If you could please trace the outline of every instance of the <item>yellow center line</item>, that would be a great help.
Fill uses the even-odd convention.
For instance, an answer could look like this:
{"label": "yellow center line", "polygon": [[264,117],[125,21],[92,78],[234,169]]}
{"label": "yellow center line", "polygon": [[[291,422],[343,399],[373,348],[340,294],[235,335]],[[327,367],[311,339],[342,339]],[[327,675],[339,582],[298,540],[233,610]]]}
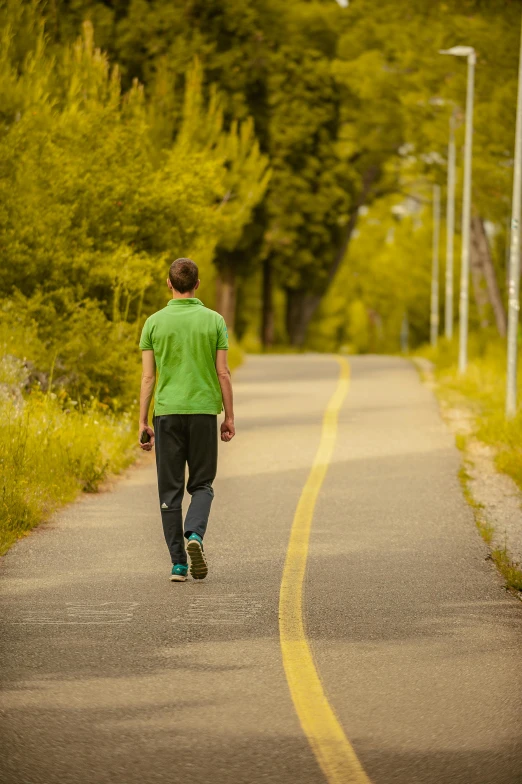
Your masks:
{"label": "yellow center line", "polygon": [[307,641],[303,620],[303,602],[302,597],[311,528],[315,506],[333,451],[336,438],[338,414],[348,391],[349,381],[349,364],[344,358],[338,357],[340,373],[336,389],[329,402],[324,414],[320,443],[314,461],[297,506],[291,530],[281,584],[279,606],[279,628],[283,663],[292,699],[303,730],[329,784],[370,784],[370,780],[365,773],[326,696]]}

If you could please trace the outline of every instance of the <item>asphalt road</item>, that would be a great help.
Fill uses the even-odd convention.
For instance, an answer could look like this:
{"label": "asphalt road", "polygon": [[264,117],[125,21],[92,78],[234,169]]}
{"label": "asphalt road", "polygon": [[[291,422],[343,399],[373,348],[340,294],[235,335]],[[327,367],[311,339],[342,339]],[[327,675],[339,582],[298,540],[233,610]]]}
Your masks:
{"label": "asphalt road", "polygon": [[[252,357],[235,376],[238,435],[232,443],[221,446],[220,471],[206,545],[211,570],[207,581],[170,584],[168,555],[162,538],[153,462],[129,471],[111,492],[83,498],[12,549],[1,565],[2,671],[0,781],[4,784],[147,784],[170,781],[188,784],[323,784],[326,780],[304,735],[288,690],[279,644],[278,603],[282,572],[293,516],[320,440],[323,413],[337,382],[339,363],[327,355]],[[335,450],[315,508],[303,602],[305,628],[326,696],[370,780],[375,784],[518,784],[522,783],[521,673],[522,605],[506,593],[479,537],[457,480],[459,457],[432,396],[407,361],[383,357],[351,358],[351,387],[340,412]]]}

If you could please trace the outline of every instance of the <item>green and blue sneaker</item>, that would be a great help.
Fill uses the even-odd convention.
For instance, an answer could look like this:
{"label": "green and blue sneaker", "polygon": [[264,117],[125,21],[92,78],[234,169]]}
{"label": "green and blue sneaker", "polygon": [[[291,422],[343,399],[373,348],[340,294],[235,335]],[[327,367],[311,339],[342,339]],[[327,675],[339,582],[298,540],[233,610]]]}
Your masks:
{"label": "green and blue sneaker", "polygon": [[202,539],[198,534],[193,533],[188,537],[186,549],[190,559],[190,574],[195,579],[204,579],[207,575],[208,571],[208,567],[203,548]]}
{"label": "green and blue sneaker", "polygon": [[181,582],[187,580],[188,566],[187,564],[173,564],[172,569],[170,580],[175,581]]}

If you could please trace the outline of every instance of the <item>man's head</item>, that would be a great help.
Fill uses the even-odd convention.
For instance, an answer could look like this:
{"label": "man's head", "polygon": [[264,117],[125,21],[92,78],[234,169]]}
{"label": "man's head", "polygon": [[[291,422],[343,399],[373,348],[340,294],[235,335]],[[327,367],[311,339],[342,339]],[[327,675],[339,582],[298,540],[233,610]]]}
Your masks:
{"label": "man's head", "polygon": [[198,274],[199,274],[197,265],[190,259],[186,258],[177,258],[171,265],[169,271],[169,277],[167,281],[169,288],[179,294],[188,294],[192,293],[198,288],[199,284]]}

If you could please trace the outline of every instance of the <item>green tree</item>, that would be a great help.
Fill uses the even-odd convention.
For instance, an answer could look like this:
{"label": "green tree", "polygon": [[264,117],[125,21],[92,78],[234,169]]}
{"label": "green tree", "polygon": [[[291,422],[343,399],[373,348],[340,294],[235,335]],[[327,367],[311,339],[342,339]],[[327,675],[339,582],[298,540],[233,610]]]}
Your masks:
{"label": "green tree", "polygon": [[[122,405],[130,400],[126,378],[136,364],[135,343],[144,313],[162,306],[166,298],[157,287],[158,276],[166,275],[168,257],[177,249],[196,254],[210,278],[211,262],[218,243],[230,243],[240,233],[266,186],[268,175],[266,158],[261,155],[248,119],[225,130],[217,93],[204,99],[201,68],[195,63],[186,75],[183,101],[174,139],[165,137],[151,123],[163,113],[136,80],[127,92],[122,91],[119,70],[94,44],[92,24],[85,22],[82,39],[50,52],[40,17],[34,7],[21,13],[22,4],[11,1],[3,10],[1,36],[4,44],[0,61],[0,206],[2,222],[0,237],[4,263],[0,271],[0,291],[28,314],[26,324],[32,324],[36,308],[40,306],[37,331],[44,350],[39,352],[32,376],[46,385],[53,374],[54,383],[68,388],[75,396],[92,394]],[[22,29],[31,31],[32,43],[22,59],[15,43]],[[121,362],[114,359],[116,351],[123,352]]]}

